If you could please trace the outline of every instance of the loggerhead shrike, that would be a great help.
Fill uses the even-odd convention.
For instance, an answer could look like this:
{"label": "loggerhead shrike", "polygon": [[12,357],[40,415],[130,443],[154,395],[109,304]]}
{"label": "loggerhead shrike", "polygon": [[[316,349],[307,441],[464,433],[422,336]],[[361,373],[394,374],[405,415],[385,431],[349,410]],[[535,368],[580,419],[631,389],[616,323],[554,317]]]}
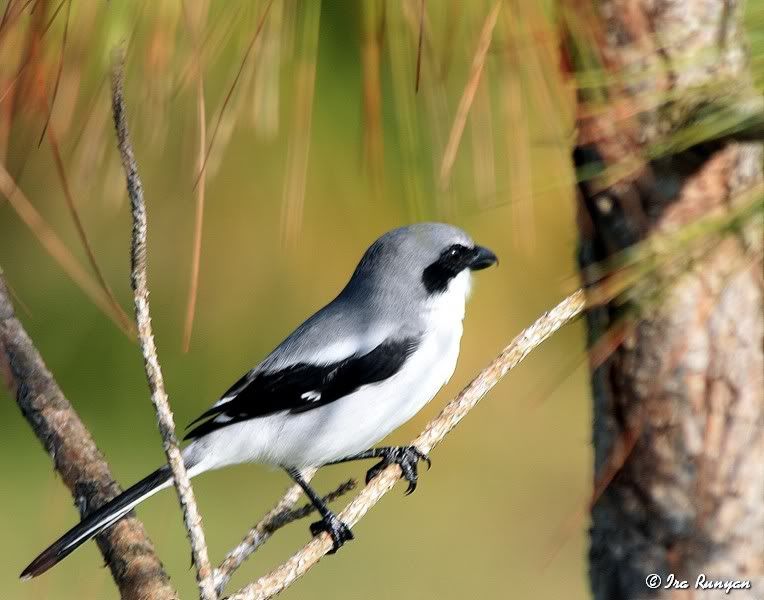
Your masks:
{"label": "loggerhead shrike", "polygon": [[[414,447],[370,447],[415,415],[453,375],[458,356],[466,301],[470,289],[471,271],[485,269],[498,261],[493,252],[474,243],[464,231],[443,223],[422,223],[392,230],[375,241],[364,254],[345,288],[328,304],[304,322],[259,364],[238,380],[211,408],[191,423],[186,439],[192,440],[182,452],[190,476],[234,464],[254,462],[282,467],[302,488],[323,519],[309,527],[313,535],[328,531],[334,542],[333,552],[354,536],[347,525],[341,522],[300,474],[302,468],[377,457],[382,460],[366,473],[367,482],[389,464],[399,464],[411,494],[417,485],[417,462],[430,459]],[[170,468],[164,465],[85,518],[32,561],[20,575],[26,579],[42,574],[87,541],[118,521],[143,500],[173,484]]]}

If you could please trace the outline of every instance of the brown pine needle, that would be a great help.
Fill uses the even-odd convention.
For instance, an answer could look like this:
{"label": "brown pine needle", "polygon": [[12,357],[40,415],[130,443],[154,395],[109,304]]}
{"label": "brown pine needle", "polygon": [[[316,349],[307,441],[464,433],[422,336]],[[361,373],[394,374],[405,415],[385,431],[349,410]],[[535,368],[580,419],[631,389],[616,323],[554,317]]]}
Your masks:
{"label": "brown pine needle", "polygon": [[127,335],[132,337],[133,333],[131,329],[123,329],[121,321],[115,314],[112,306],[101,287],[95,283],[71,253],[65,244],[17,186],[15,182],[2,163],[0,166],[0,194],[4,195],[11,206],[35,236],[51,257],[58,262],[67,274],[97,306],[102,312],[112,319],[119,328]]}
{"label": "brown pine needle", "polygon": [[569,514],[554,536],[544,553],[543,562],[541,569],[545,570],[554,560],[559,552],[575,531],[580,529],[587,516],[602,495],[619,472],[634,449],[640,436],[640,430],[626,430],[619,439],[620,443],[616,445],[609,456],[608,463],[603,473],[596,481],[590,498]]}
{"label": "brown pine needle", "polygon": [[425,0],[420,0],[420,9],[419,30],[418,35],[417,56],[416,69],[415,90],[418,94],[419,89],[421,70],[422,48],[424,35],[425,11]]}
{"label": "brown pine needle", "polygon": [[[542,571],[548,567],[576,530],[580,530],[587,517],[623,467],[636,446],[644,427],[645,415],[641,414],[631,426],[627,426],[620,434],[609,455],[605,466],[596,480],[590,497],[568,515],[548,545],[543,560]],[[625,318],[617,322],[596,341],[589,350],[590,370],[592,372],[601,366],[623,343],[630,336],[636,331],[636,320]],[[681,345],[664,363],[653,384],[649,395],[655,394],[662,388],[666,378],[678,363],[679,354],[686,349]],[[589,303],[593,298],[589,296]]]}
{"label": "brown pine needle", "polygon": [[119,321],[122,330],[126,332],[131,338],[135,336],[135,327],[119,303],[107,282],[103,273],[98,264],[91,244],[85,230],[69,186],[57,138],[51,123],[46,129],[47,136],[50,145],[58,175],[61,181],[62,187],[68,208],[77,232],[91,268],[110,306],[115,318]]}
{"label": "brown pine needle", "polygon": [[501,0],[498,0],[486,18],[479,39],[478,45],[473,59],[469,78],[460,100],[445,150],[441,166],[439,179],[441,189],[447,189],[450,177],[467,119],[482,73],[494,30],[502,4]]}
{"label": "brown pine needle", "polygon": [[68,0],[61,45],[59,62],[50,103],[47,110],[46,117],[38,142],[38,147],[41,145],[50,122],[58,91],[63,70],[65,51],[67,43],[72,0]]}
{"label": "brown pine needle", "polygon": [[[49,19],[46,25],[44,32],[47,32],[49,28],[50,28],[63,7],[64,3],[68,2],[71,6],[71,0],[60,0],[60,1],[56,8]],[[68,7],[67,12],[68,12],[70,7]],[[68,20],[68,15],[67,18]]]}
{"label": "brown pine needle", "polygon": [[281,239],[285,246],[296,242],[302,225],[309,159],[311,125],[312,121],[321,8],[320,1],[305,4],[305,12],[302,25],[301,53],[296,70],[296,90],[294,94],[294,124],[290,137],[287,155],[287,172],[285,180],[281,217]]}
{"label": "brown pine needle", "polygon": [[7,274],[3,273],[0,267],[0,277],[5,277],[3,280],[8,291],[14,304],[21,308],[29,317],[33,316],[32,312],[28,305],[24,302],[18,293],[10,283],[7,279]]}
{"label": "brown pine needle", "polygon": [[382,42],[381,35],[384,26],[380,26],[381,16],[377,10],[364,10],[362,17],[361,53],[363,114],[363,130],[364,160],[371,176],[375,192],[381,188],[381,176],[383,172],[384,140],[382,129],[381,49]]}
{"label": "brown pine needle", "polygon": [[13,3],[11,0],[6,3],[5,11],[4,9],[2,17],[0,20],[0,34],[4,33],[4,29],[6,24],[9,20],[10,10]]}
{"label": "brown pine needle", "polygon": [[[204,214],[206,179],[206,172],[204,168],[206,141],[206,112],[204,92],[204,77],[200,44],[198,32],[194,36],[195,40],[197,73],[197,104],[199,139],[198,167],[199,171],[194,229],[190,284],[185,319],[183,338],[183,352],[189,351],[198,294],[201,250]],[[188,26],[192,26],[187,17]]]}
{"label": "brown pine needle", "polygon": [[[22,65],[18,68],[15,76],[8,84],[6,88],[0,95],[0,102],[1,104],[9,93],[14,90],[15,86],[27,68],[31,63],[31,57],[27,56]],[[17,20],[21,11],[8,20],[8,12],[10,7],[13,3],[12,0],[6,4],[6,9],[0,22],[0,43],[1,45],[8,26]],[[45,27],[40,38],[41,41],[48,32],[64,4],[68,0],[61,0]]]}
{"label": "brown pine needle", "polygon": [[243,71],[245,65],[263,28],[266,18],[273,3],[273,0],[269,0],[264,9],[259,20],[255,31],[243,57],[236,75],[225,97],[222,107],[215,124],[204,159],[197,175],[193,188],[196,189],[208,161],[224,114]]}
{"label": "brown pine needle", "polygon": [[[504,13],[507,35],[507,48],[503,53],[505,71],[502,83],[504,101],[505,125],[509,133],[506,138],[509,163],[510,197],[514,199],[512,210],[513,239],[517,248],[525,252],[526,256],[533,256],[535,249],[536,233],[534,191],[532,174],[534,163],[532,158],[530,132],[528,121],[528,87],[531,83],[525,75],[522,65],[526,63],[534,53],[533,49],[528,49],[521,40],[524,38],[526,28],[518,22],[518,2],[514,2],[515,14]],[[534,98],[540,94],[534,86],[532,93]]]}

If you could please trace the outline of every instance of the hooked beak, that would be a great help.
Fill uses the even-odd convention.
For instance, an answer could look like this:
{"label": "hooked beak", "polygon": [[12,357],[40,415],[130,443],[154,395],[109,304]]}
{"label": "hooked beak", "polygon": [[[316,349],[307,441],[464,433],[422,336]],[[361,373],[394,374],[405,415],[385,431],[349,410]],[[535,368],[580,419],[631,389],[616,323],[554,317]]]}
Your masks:
{"label": "hooked beak", "polygon": [[480,246],[475,246],[473,257],[469,264],[469,268],[474,271],[484,269],[498,263],[498,259],[494,253],[487,248]]}

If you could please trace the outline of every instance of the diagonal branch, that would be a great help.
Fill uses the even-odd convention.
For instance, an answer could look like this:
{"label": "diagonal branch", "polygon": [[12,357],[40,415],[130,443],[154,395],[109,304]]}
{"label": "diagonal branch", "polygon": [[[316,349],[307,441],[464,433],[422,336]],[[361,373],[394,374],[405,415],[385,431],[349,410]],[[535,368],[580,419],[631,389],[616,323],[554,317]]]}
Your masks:
{"label": "diagonal branch", "polygon": [[[23,415],[53,461],[56,470],[72,494],[83,517],[106,503],[122,492],[112,475],[108,465],[82,421],[61,390],[15,314],[0,268],[0,369]],[[97,542],[123,600],[177,600],[178,596],[172,587],[141,522],[132,515],[121,520],[96,538]]]}
{"label": "diagonal branch", "polygon": [[129,136],[124,98],[124,49],[120,48],[115,53],[112,71],[112,107],[120,154],[127,181],[127,188],[131,203],[133,222],[131,244],[131,284],[133,288],[138,336],[144,359],[144,365],[154,407],[157,414],[159,428],[168,462],[172,472],[192,550],[193,561],[202,600],[216,600],[217,596],[213,583],[207,548],[201,522],[190,481],[175,434],[175,427],[156,350],[151,323],[147,281],[147,217],[142,185]]}
{"label": "diagonal branch", "polygon": [[[279,502],[249,531],[240,544],[230,551],[220,566],[214,573],[214,579],[217,591],[221,594],[234,572],[279,529],[296,520],[303,518],[316,510],[312,502],[296,509],[292,508],[303,493],[302,488],[295,483],[287,491]],[[327,504],[356,488],[356,481],[351,479],[343,483],[330,493],[323,497],[323,501]],[[317,469],[309,468],[302,471],[303,476],[308,482],[314,476]]]}
{"label": "diagonal branch", "polygon": [[[555,332],[581,314],[585,307],[584,291],[580,290],[572,294],[550,311],[540,317],[520,334],[466,387],[425,428],[425,430],[411,443],[424,453],[429,453],[448,434],[507,373],[521,362],[527,355]],[[311,541],[279,567],[234,594],[229,600],[265,600],[274,596],[288,587],[313,567],[332,547],[332,541],[328,534],[323,534]],[[385,469],[363,489],[360,493],[338,516],[341,520],[351,526],[355,525],[394,485],[401,478],[400,466],[394,465]]]}

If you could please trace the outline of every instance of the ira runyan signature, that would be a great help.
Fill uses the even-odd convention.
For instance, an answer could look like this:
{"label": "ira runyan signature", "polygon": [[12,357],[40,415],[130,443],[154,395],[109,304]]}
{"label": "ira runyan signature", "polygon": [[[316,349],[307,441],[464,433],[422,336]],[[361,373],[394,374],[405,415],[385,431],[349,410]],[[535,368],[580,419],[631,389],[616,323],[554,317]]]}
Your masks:
{"label": "ira runyan signature", "polygon": [[[751,589],[751,582],[748,580],[720,580],[708,578],[705,574],[701,574],[696,578],[693,588],[699,590],[723,590],[728,593],[733,590],[742,589]],[[674,574],[669,573],[662,587],[665,589],[690,589],[690,581],[677,578]]]}

